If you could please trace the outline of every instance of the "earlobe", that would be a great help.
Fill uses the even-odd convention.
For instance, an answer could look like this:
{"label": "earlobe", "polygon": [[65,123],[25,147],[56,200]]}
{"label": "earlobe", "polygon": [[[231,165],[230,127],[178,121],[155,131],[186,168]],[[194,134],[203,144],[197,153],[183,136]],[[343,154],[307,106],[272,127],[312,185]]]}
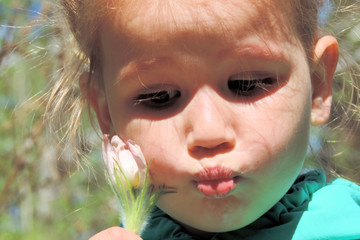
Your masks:
{"label": "earlobe", "polygon": [[332,98],[332,81],[336,68],[339,55],[338,43],[334,37],[330,36],[324,36],[318,40],[315,46],[314,50],[312,76],[312,100],[311,123],[313,125],[321,125],[325,123],[329,117],[330,113]]}
{"label": "earlobe", "polygon": [[105,94],[103,88],[98,85],[97,81],[90,76],[88,72],[81,74],[79,81],[79,85],[82,92],[88,102],[95,112],[96,114],[101,131],[105,134],[109,134],[111,130],[111,118],[109,112]]}

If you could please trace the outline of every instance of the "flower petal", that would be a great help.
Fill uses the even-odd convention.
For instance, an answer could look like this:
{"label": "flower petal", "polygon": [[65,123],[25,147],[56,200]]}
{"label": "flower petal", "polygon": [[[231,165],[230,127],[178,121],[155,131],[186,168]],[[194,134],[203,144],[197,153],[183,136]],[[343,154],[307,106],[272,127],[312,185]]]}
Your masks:
{"label": "flower petal", "polygon": [[116,150],[118,152],[126,146],[125,142],[117,135],[114,135],[111,139],[111,144]]}
{"label": "flower petal", "polygon": [[146,168],[146,163],[145,158],[139,145],[135,144],[135,142],[131,140],[128,140],[127,143],[128,146],[135,159],[139,166],[139,167],[144,168]]}
{"label": "flower petal", "polygon": [[115,148],[111,145],[108,135],[104,134],[103,142],[102,147],[103,160],[107,169],[108,173],[110,177],[113,182],[116,182],[114,174],[114,169],[116,164],[113,163],[116,161],[118,161],[116,152]]}
{"label": "flower petal", "polygon": [[130,140],[126,142],[128,146],[130,151],[131,152],[138,167],[139,177],[140,184],[144,182],[144,180],[146,173],[147,166],[144,155],[143,154],[141,150],[140,146],[136,145],[134,141]]}
{"label": "flower petal", "polygon": [[131,182],[133,181],[134,177],[138,171],[138,167],[131,153],[128,149],[124,149],[120,151],[118,156],[119,160],[119,164],[123,172],[127,179]]}

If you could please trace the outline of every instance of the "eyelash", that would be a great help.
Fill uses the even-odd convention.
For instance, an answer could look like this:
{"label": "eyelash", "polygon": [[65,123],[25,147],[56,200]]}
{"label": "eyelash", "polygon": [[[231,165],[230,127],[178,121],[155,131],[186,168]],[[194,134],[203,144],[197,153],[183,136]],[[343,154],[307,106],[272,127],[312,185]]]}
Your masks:
{"label": "eyelash", "polygon": [[261,97],[271,90],[271,88],[275,85],[276,79],[270,77],[266,77],[266,78],[257,79],[245,80],[235,80],[229,79],[228,82],[228,87],[230,91],[232,91],[235,96],[242,97]]}
{"label": "eyelash", "polygon": [[[274,78],[269,77],[265,77],[265,78],[245,80],[241,79],[229,79],[227,85],[228,89],[237,97],[248,98],[257,97],[261,97],[271,90],[277,80]],[[172,89],[174,90],[162,90],[154,92],[140,94],[133,99],[134,103],[134,106],[141,105],[147,108],[154,109],[160,109],[158,110],[169,108],[174,105],[181,96],[181,92],[178,90]]]}
{"label": "eyelash", "polygon": [[177,90],[163,90],[159,91],[150,93],[146,93],[138,95],[134,100],[134,105],[143,104],[145,107],[157,109],[156,108],[160,109],[169,107],[175,104],[177,99],[181,97],[181,92]]}

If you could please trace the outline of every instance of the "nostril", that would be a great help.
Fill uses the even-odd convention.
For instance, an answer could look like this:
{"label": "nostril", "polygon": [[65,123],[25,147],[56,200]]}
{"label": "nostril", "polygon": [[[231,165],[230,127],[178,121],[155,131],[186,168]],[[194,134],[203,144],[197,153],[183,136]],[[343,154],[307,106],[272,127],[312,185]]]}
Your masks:
{"label": "nostril", "polygon": [[234,147],[234,145],[232,143],[228,142],[224,142],[213,147],[195,146],[194,146],[188,150],[190,155],[191,156],[197,159],[212,157],[216,155],[226,153],[226,152],[230,152]]}

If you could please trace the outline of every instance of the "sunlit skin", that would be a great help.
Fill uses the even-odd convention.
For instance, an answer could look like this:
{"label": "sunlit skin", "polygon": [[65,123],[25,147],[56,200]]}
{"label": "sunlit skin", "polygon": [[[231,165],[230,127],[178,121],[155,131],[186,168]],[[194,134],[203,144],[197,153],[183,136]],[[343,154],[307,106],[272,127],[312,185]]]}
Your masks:
{"label": "sunlit skin", "polygon": [[[331,77],[336,60],[337,46],[333,38],[325,38],[314,48],[319,57],[332,46],[333,54],[325,64],[332,63],[331,69],[322,71],[323,75],[316,79],[324,83],[314,83],[314,67],[310,67],[304,48],[287,19],[289,6],[285,3],[274,8],[269,8],[275,1],[252,1],[248,0],[210,1],[193,1],[179,1],[167,7],[146,1],[123,8],[124,14],[116,14],[109,18],[101,35],[102,65],[102,78],[105,87],[95,86],[96,95],[90,94],[89,101],[96,111],[103,133],[117,134],[124,139],[131,139],[140,145],[147,159],[151,161],[151,175],[153,184],[175,187],[178,193],[163,196],[157,204],[160,208],[191,231],[222,232],[241,228],[251,223],[271,208],[287,191],[302,168],[308,143],[310,123],[320,124],[327,120],[331,99]],[[197,174],[207,169],[217,167],[225,169],[237,180],[232,191],[224,196],[208,197],[193,185]],[[245,80],[255,86],[251,90],[239,91],[228,84],[235,79],[243,86]],[[148,99],[161,91],[167,98],[156,101]],[[263,79],[273,79],[269,83]]]}

